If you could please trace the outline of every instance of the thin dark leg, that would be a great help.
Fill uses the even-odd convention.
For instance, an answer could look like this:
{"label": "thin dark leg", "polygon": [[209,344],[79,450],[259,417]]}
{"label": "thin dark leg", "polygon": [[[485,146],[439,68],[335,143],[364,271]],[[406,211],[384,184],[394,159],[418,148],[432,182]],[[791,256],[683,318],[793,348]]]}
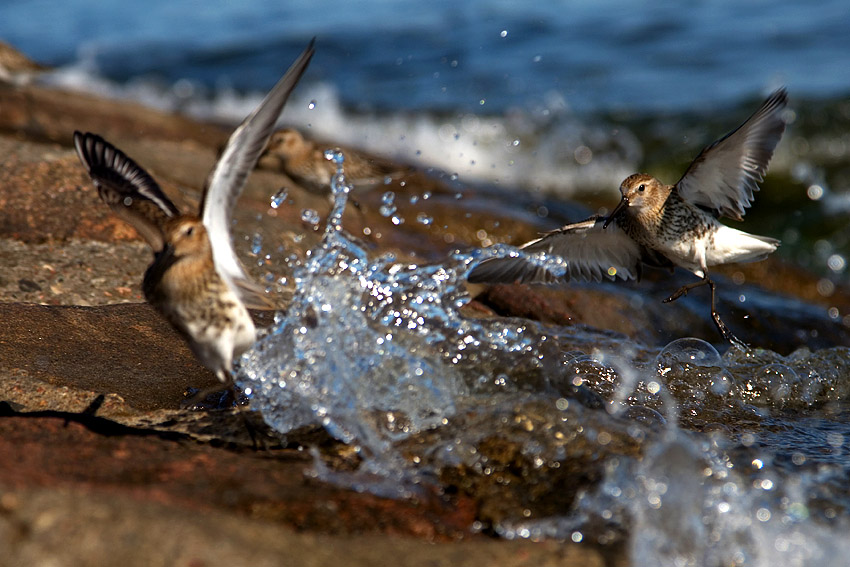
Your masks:
{"label": "thin dark leg", "polygon": [[[222,385],[212,387],[196,392],[181,404],[181,408],[196,409],[227,409],[235,407],[244,424],[247,431],[252,441],[253,448],[256,450],[267,448],[264,442],[258,436],[257,430],[250,421],[247,404],[240,403],[240,399],[242,395],[232,378],[229,372],[225,372],[226,381],[223,385],[224,389],[222,392]],[[204,407],[203,400],[215,392],[221,392],[221,394],[216,404],[211,408],[208,406]]]}
{"label": "thin dark leg", "polygon": [[711,316],[719,332],[723,338],[734,346],[744,349],[748,346],[735,336],[721,319],[719,314],[716,309],[715,296],[715,283],[706,275],[704,278],[697,282],[685,285],[680,288],[669,297],[662,301],[668,303],[676,300],[685,295],[691,290],[704,285],[708,285],[711,293]]}
{"label": "thin dark leg", "polygon": [[674,301],[687,294],[691,290],[704,285],[710,285],[712,292],[712,311],[714,311],[714,284],[707,276],[696,282],[689,284],[683,286],[662,302],[667,303]]}
{"label": "thin dark leg", "polygon": [[258,437],[259,433],[251,422],[248,412],[249,408],[245,405],[239,403],[239,398],[241,394],[232,377],[230,372],[226,372],[227,380],[227,387],[234,404],[243,421],[245,427],[252,441],[253,450],[266,450],[267,447],[263,441]]}

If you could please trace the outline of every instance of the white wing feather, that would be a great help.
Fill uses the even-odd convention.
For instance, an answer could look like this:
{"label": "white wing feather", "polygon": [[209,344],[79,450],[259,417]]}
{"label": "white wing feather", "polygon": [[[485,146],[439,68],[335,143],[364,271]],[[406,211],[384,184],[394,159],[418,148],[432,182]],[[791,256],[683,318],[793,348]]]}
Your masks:
{"label": "white wing feather", "polygon": [[313,40],[259,105],[240,125],[230,137],[220,158],[208,178],[201,206],[201,216],[212,246],[213,256],[217,271],[249,307],[264,305],[260,288],[249,279],[233,248],[230,228],[234,206],[244,187],[248,176],[254,168],[272,133],[285,103],[309,63],[314,52]]}

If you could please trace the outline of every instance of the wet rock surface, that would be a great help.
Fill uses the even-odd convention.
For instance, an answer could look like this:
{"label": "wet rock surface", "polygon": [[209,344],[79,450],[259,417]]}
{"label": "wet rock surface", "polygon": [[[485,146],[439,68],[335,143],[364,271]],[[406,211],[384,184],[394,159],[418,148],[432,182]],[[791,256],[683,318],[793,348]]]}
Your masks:
{"label": "wet rock surface", "polygon": [[[639,457],[643,446],[632,425],[618,429],[597,422],[593,395],[579,396],[581,421],[550,432],[564,441],[540,464],[523,452],[510,428],[528,431],[548,422],[538,416],[552,410],[524,403],[505,411],[503,426],[478,445],[490,467],[489,473],[463,465],[443,465],[437,484],[408,499],[384,498],[333,486],[316,478],[311,448],[332,468],[357,466],[350,449],[318,429],[303,429],[279,439],[251,415],[268,450],[255,451],[238,410],[196,411],[181,409],[188,388],[215,387],[215,377],[196,362],[182,341],[140,297],[140,283],[151,254],[137,235],[102,206],[70,147],[73,129],[90,130],[104,135],[149,170],[181,207],[195,207],[202,184],[228,131],[129,104],[35,87],[0,84],[0,385],[0,448],[6,465],[0,469],[0,547],[12,551],[0,559],[0,565],[42,564],[61,556],[70,564],[182,565],[275,564],[331,565],[344,555],[348,565],[371,565],[402,556],[406,565],[624,565],[622,545],[503,541],[487,536],[494,523],[544,516],[573,507],[577,493],[602,477],[597,431],[605,430],[607,452]],[[420,172],[355,195],[361,207],[347,209],[344,226],[377,254],[392,251],[402,260],[438,261],[453,249],[504,242],[518,244],[589,212],[581,206],[536,200],[513,191],[463,186],[434,172]],[[525,286],[478,287],[464,313],[471,317],[518,317],[556,328],[584,325],[657,347],[684,335],[719,342],[708,314],[708,290],[698,290],[671,305],[660,302],[691,276],[651,271],[641,283],[586,285],[552,288]],[[850,311],[850,292],[838,284],[827,299],[816,291],[819,278],[772,258],[764,263],[721,269],[718,309],[742,340],[786,354],[796,349],[850,344],[847,327],[826,310]],[[259,215],[263,242],[280,242],[291,254],[302,255],[321,238],[315,226],[301,220],[304,208],[328,214],[328,198],[302,189],[280,172],[257,171],[251,178],[237,216],[237,246],[258,278],[268,269],[289,270],[246,252]],[[384,191],[394,190],[402,225],[379,213]],[[269,197],[286,187],[288,196],[279,208],[269,207]],[[433,432],[408,442],[405,452],[415,454]],[[472,410],[458,420],[457,427],[483,419]],[[544,219],[535,214],[542,203],[550,213]],[[269,324],[269,314],[257,314],[259,322]],[[421,213],[433,222],[415,222]]]}

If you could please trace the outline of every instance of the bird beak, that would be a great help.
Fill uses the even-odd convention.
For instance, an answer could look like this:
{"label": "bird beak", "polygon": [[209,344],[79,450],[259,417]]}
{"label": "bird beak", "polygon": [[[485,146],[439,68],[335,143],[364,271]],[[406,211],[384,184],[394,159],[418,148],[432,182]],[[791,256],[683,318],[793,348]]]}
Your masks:
{"label": "bird beak", "polygon": [[621,211],[627,208],[629,204],[629,199],[624,195],[621,200],[605,221],[603,225],[603,229],[606,229],[611,222],[613,220],[619,215]]}
{"label": "bird beak", "polygon": [[161,251],[154,255],[158,261],[158,264],[164,267],[170,266],[177,261],[175,250],[173,244],[169,243],[165,243]]}

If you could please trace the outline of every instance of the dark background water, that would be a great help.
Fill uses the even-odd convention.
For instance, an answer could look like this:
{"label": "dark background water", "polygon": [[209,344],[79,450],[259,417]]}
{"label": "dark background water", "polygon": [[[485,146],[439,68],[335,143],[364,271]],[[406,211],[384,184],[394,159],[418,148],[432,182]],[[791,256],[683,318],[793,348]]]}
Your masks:
{"label": "dark background water", "polygon": [[[59,67],[60,83],[197,113],[196,100],[212,101],[206,114],[239,121],[314,35],[317,39],[317,54],[286,112],[300,126],[339,142],[356,141],[377,150],[405,152],[451,171],[492,182],[616,203],[618,181],[640,168],[674,182],[700,148],[739,124],[768,92],[784,83],[791,94],[790,127],[771,166],[771,175],[743,229],[783,239],[780,255],[821,273],[828,284],[846,282],[850,207],[850,10],[845,0],[815,2],[730,0],[630,2],[621,0],[527,3],[500,1],[374,1],[352,3],[227,1],[110,3],[91,0],[15,0],[0,4],[0,37],[39,61]],[[791,454],[837,454],[836,467],[823,473],[843,488],[847,486],[846,426],[836,436],[832,413],[807,412],[804,419],[779,413],[780,406],[759,406],[753,434],[766,461]],[[771,498],[763,504],[761,490],[746,473],[739,482],[740,496],[728,498],[744,526],[757,510],[773,511],[776,519],[768,533],[753,522],[752,539],[766,548],[758,565],[796,564],[769,560],[775,533],[785,536],[783,504]],[[790,386],[818,384],[816,373],[845,385],[846,351],[836,348],[780,362],[800,368],[784,374]],[[823,552],[830,559],[846,558],[845,524],[831,530],[803,519],[800,534],[821,533],[840,550]],[[802,493],[827,491],[831,485],[806,470],[787,474]],[[694,406],[698,418],[748,427],[739,415],[715,417],[702,396]],[[753,383],[772,387],[776,368],[754,367]],[[825,500],[839,511],[850,507],[845,489]],[[682,471],[679,461],[654,453],[659,469]],[[639,476],[626,466],[622,472],[623,487]],[[736,539],[721,528],[718,549]],[[688,495],[691,485],[686,482],[670,489]],[[659,522],[647,521],[644,530],[651,536]],[[310,99],[319,100],[316,111],[307,111]],[[835,307],[835,320],[850,317]],[[700,519],[700,513],[688,512],[680,517]],[[723,515],[731,508],[724,502],[717,505]],[[682,383],[700,385],[691,374]],[[706,381],[703,393],[716,393]],[[669,536],[654,538],[666,546]],[[810,537],[814,550],[822,540]],[[780,477],[770,464],[766,473]]]}
{"label": "dark background water", "polygon": [[682,3],[674,0],[643,2],[616,0],[531,3],[485,0],[424,2],[409,0],[324,3],[304,0],[282,2],[244,1],[111,3],[89,0],[35,0],[5,2],[0,9],[0,36],[36,59],[59,67],[92,57],[100,74],[122,82],[138,76],[157,77],[168,83],[187,78],[211,88],[224,83],[244,91],[264,91],[310,38],[317,35],[319,48],[307,79],[333,84],[346,105],[379,110],[476,111],[495,115],[512,107],[529,108],[556,95],[578,111],[624,109],[651,111],[730,106],[784,83],[798,97],[829,99],[849,94],[850,10],[843,0],[806,1],[719,0]]}
{"label": "dark background water", "polygon": [[748,220],[749,227],[783,239],[781,253],[828,275],[844,275],[846,262],[828,262],[846,256],[850,238],[844,219],[850,207],[850,14],[846,1],[746,0],[676,1],[580,0],[569,2],[521,3],[503,0],[320,2],[304,0],[113,3],[88,0],[17,0],[0,4],[0,37],[39,61],[59,68],[54,80],[64,85],[138,100],[154,106],[237,123],[312,38],[317,37],[317,53],[283,118],[312,135],[435,166],[469,181],[480,181],[605,203],[617,198],[616,186],[628,174],[641,169],[673,183],[701,148],[740,123],[771,90],[786,84],[790,95],[790,126],[769,171],[789,182],[762,192]]}

